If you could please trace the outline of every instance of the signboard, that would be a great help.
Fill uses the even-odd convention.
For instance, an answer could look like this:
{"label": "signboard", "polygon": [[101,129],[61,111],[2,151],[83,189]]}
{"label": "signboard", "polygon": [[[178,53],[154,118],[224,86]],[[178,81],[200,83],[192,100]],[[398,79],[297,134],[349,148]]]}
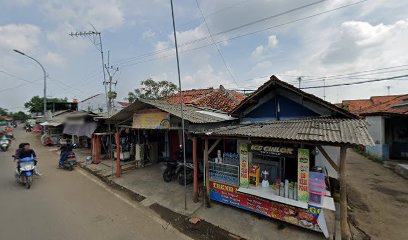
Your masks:
{"label": "signboard", "polygon": [[136,113],[134,114],[132,128],[143,129],[169,129],[170,127],[170,114],[165,112],[158,111],[158,112]]}
{"label": "signboard", "polygon": [[250,151],[256,153],[263,155],[270,156],[290,157],[294,157],[296,156],[296,152],[294,148],[292,147],[269,146],[254,144],[250,146]]}
{"label": "signboard", "polygon": [[309,200],[309,162],[310,158],[309,149],[298,149],[298,201],[304,202],[308,202]]}
{"label": "signboard", "polygon": [[216,201],[243,209],[254,212],[283,221],[306,228],[317,231],[321,231],[317,221],[319,215],[321,211],[321,208],[309,205],[307,209],[300,208],[284,204],[271,201],[254,196],[237,192],[238,188],[236,187],[220,183],[210,182],[210,198]]}
{"label": "signboard", "polygon": [[249,169],[249,159],[248,144],[242,143],[239,146],[240,166],[240,186],[243,187],[248,187],[249,185],[249,177],[248,173]]}

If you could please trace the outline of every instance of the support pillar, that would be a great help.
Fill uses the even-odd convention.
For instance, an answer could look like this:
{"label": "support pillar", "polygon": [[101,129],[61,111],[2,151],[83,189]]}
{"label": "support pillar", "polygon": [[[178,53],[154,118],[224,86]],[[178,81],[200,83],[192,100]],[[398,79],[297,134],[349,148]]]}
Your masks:
{"label": "support pillar", "polygon": [[205,148],[204,146],[205,153],[204,157],[205,165],[205,193],[206,207],[210,208],[210,196],[209,179],[209,152],[208,143],[208,139],[206,136],[205,141]]}
{"label": "support pillar", "polygon": [[346,172],[346,158],[347,148],[342,146],[340,149],[340,165],[339,170],[340,192],[340,218],[341,236],[342,240],[350,240],[351,236],[349,227],[348,222],[348,215],[347,210],[348,212],[347,206],[348,208],[347,199],[347,193]]}
{"label": "support pillar", "polygon": [[116,149],[116,177],[118,177],[118,179],[121,175],[121,171],[120,148],[120,137],[119,128],[118,130],[117,128],[115,137]]}
{"label": "support pillar", "polygon": [[198,202],[198,169],[197,152],[197,137],[193,137],[192,141],[193,143],[193,155],[194,173],[194,177],[193,182],[194,186],[193,195],[193,202]]}

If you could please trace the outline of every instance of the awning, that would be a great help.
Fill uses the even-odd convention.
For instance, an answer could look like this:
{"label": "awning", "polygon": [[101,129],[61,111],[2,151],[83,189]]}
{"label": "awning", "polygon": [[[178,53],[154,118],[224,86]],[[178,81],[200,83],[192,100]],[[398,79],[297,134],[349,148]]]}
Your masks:
{"label": "awning", "polygon": [[70,124],[66,124],[63,131],[64,134],[80,136],[85,136],[89,138],[91,138],[93,133],[96,129],[97,127],[97,123],[93,122],[89,122],[81,125],[73,124],[75,125]]}

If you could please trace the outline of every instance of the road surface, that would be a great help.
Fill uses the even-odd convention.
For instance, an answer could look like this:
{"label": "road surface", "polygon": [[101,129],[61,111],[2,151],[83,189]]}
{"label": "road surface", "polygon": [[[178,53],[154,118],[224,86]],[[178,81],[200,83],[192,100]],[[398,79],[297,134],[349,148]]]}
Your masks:
{"label": "road surface", "polygon": [[[175,239],[186,239],[186,237],[169,226],[151,212],[128,199],[119,193],[109,189],[92,176],[90,176],[81,169],[76,169],[72,172],[56,169],[57,159],[57,154],[40,145],[34,134],[26,133],[20,127],[15,131],[16,139],[9,151],[0,153],[0,239],[60,240],[85,239],[89,240],[96,239]],[[43,176],[35,178],[31,189],[27,190],[23,186],[16,183],[13,174],[16,166],[11,157],[19,142],[30,142],[39,157],[39,168]]]}

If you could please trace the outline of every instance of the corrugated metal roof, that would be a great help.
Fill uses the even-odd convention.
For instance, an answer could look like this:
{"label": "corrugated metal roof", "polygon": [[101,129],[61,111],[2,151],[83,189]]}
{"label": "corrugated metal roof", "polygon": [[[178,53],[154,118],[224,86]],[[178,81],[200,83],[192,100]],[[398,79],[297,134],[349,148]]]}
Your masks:
{"label": "corrugated metal roof", "polygon": [[[112,122],[118,122],[130,120],[132,119],[134,113],[138,110],[143,109],[147,105],[152,106],[161,110],[169,113],[173,115],[181,118],[180,104],[172,103],[167,102],[158,100],[154,100],[138,99],[138,100],[111,117]],[[190,106],[184,106],[183,111],[184,115],[184,119],[192,123],[213,123],[225,121],[225,118],[219,117],[213,114],[206,114],[201,108]],[[213,112],[227,115],[226,113],[216,110],[211,111]],[[210,111],[207,107],[204,111]]]}
{"label": "corrugated metal roof", "polygon": [[340,144],[357,145],[374,145],[374,142],[368,132],[366,122],[362,120],[354,119],[317,118],[310,118],[306,119],[278,121],[267,123],[262,123],[246,125],[239,125],[210,129],[205,132],[196,132],[196,134],[205,134],[211,136],[247,137],[291,141],[291,142],[316,143],[318,142],[323,143],[336,145]]}

